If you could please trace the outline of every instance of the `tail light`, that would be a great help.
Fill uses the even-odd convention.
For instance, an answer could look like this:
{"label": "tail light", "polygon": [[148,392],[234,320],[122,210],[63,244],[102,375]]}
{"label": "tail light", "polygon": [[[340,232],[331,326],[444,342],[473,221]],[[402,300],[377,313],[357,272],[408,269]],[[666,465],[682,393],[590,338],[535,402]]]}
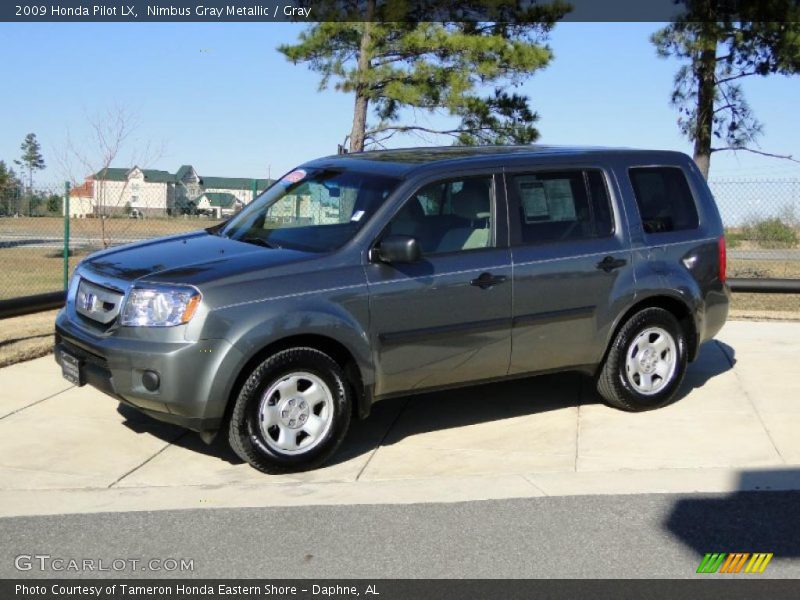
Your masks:
{"label": "tail light", "polygon": [[727,259],[726,244],[724,236],[721,236],[718,241],[718,250],[719,272],[719,277],[721,282],[725,284],[727,277]]}

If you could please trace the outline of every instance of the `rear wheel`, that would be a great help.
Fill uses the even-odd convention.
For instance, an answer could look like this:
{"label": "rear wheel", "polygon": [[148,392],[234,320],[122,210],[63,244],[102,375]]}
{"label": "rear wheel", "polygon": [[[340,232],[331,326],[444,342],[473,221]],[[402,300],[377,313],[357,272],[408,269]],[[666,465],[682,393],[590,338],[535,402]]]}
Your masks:
{"label": "rear wheel", "polygon": [[671,313],[661,308],[647,308],[633,315],[617,333],[598,378],[597,388],[602,397],[612,406],[629,411],[641,411],[659,408],[673,401],[684,376],[687,364],[686,339],[682,327]]}
{"label": "rear wheel", "polygon": [[281,473],[307,470],[319,466],[331,457],[341,443],[349,426],[351,411],[351,392],[341,368],[336,362],[323,352],[310,348],[293,348],[276,353],[254,369],[243,386],[235,403],[229,426],[229,438],[231,446],[238,456],[257,469],[267,473]]}

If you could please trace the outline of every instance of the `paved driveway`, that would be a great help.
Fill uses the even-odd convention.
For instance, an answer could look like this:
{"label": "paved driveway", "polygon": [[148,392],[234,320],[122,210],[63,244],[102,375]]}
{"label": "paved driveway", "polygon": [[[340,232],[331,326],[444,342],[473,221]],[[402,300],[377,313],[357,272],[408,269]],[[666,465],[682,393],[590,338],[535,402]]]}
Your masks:
{"label": "paved driveway", "polygon": [[601,404],[588,378],[568,373],[388,401],[378,404],[368,422],[356,423],[334,463],[318,471],[286,476],[265,476],[242,464],[222,442],[206,447],[196,435],[147,419],[89,387],[75,388],[64,381],[50,356],[0,370],[0,516],[55,513],[233,506],[428,502],[561,495],[661,492],[726,491],[745,489],[800,489],[800,383],[797,356],[800,345],[800,323],[729,322],[717,340],[704,346],[698,360],[691,365],[678,402],[664,409],[642,414],[624,413]]}

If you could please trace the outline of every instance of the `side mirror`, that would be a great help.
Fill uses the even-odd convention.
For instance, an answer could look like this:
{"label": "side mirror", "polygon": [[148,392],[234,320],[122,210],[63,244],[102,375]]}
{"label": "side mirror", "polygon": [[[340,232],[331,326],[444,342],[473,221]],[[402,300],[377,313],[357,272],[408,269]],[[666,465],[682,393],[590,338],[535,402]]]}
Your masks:
{"label": "side mirror", "polygon": [[387,235],[375,249],[378,260],[387,263],[411,263],[419,261],[421,257],[421,251],[417,239],[410,235]]}

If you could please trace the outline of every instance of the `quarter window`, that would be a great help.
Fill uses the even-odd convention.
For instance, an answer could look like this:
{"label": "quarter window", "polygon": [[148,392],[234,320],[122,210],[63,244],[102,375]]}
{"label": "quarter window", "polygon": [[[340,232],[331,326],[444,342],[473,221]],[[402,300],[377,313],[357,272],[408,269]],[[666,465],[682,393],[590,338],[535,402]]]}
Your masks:
{"label": "quarter window", "polygon": [[395,216],[387,229],[387,233],[412,236],[416,238],[423,253],[428,255],[485,248],[492,245],[493,214],[492,209],[492,176],[466,178],[434,183],[423,187],[412,196]]}
{"label": "quarter window", "polygon": [[554,172],[541,172],[511,176],[512,209],[519,215],[518,224],[519,232],[516,236],[518,243],[532,244],[584,239],[609,236],[613,233],[613,215],[603,174],[597,170],[573,170]]}
{"label": "quarter window", "polygon": [[644,231],[649,234],[695,229],[699,224],[697,209],[684,173],[681,169],[674,167],[633,167],[629,172]]}

